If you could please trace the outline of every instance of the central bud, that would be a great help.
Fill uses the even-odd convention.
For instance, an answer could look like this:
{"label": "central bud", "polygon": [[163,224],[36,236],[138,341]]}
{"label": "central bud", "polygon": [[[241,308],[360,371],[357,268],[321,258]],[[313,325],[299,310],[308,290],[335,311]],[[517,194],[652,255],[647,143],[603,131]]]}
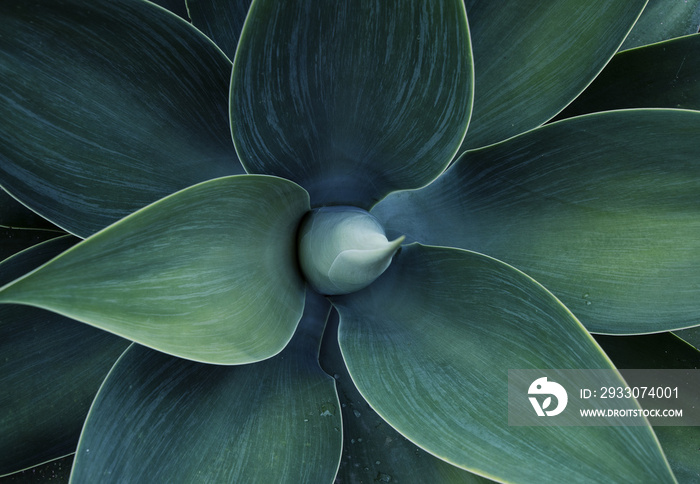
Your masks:
{"label": "central bud", "polygon": [[321,294],[330,295],[346,294],[360,290],[369,285],[385,271],[405,237],[401,237],[393,241],[388,241],[383,228],[377,219],[365,210],[350,206],[334,206],[315,209],[308,213],[302,222],[299,233],[299,263],[308,283]]}

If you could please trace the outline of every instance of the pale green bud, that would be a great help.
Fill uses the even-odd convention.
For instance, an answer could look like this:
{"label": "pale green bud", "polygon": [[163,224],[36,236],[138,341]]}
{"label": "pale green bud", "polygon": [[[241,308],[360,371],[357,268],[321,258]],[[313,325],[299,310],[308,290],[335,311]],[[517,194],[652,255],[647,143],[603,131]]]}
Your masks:
{"label": "pale green bud", "polygon": [[299,259],[301,268],[309,284],[318,292],[328,295],[346,294],[357,291],[369,285],[385,271],[405,237],[401,237],[389,242],[379,221],[367,211],[352,206],[336,206],[315,209],[308,214],[302,223],[299,233]]}

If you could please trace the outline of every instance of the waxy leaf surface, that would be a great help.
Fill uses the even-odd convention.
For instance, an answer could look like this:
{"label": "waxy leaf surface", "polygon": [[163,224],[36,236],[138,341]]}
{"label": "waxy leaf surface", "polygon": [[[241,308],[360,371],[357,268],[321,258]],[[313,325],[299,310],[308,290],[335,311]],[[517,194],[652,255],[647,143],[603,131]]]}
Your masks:
{"label": "waxy leaf surface", "polygon": [[554,2],[531,0],[511,0],[494,2],[490,0],[465,0],[472,37],[475,69],[474,111],[470,127],[460,152],[498,142],[538,126],[551,118],[561,110],[587,86],[615,53],[644,7],[646,0],[634,0],[625,2],[564,0]]}
{"label": "waxy leaf surface", "polygon": [[134,344],[116,364],[99,393],[88,417],[76,455],[72,481],[77,482],[170,482],[332,483],[338,466],[342,442],[340,407],[333,380],[318,365],[318,346],[329,309],[329,303],[311,292],[298,332],[282,353],[264,362],[242,366],[216,366],[181,360]]}
{"label": "waxy leaf surface", "polygon": [[503,260],[528,274],[555,294],[591,332],[618,334],[655,332],[698,325],[700,310],[700,169],[697,140],[700,129],[700,112],[676,110],[628,110],[582,116],[551,124],[491,147],[467,153],[436,182],[423,189],[392,194],[371,212],[385,224],[389,238],[404,233],[408,240],[472,250]]}
{"label": "waxy leaf surface", "polygon": [[331,315],[323,340],[320,361],[322,368],[335,378],[342,410],[343,422],[343,453],[336,481],[349,483],[366,482],[410,482],[440,484],[486,484],[492,481],[454,466],[426,452],[404,437],[382,419],[363,398],[355,386],[347,370],[338,345],[338,314],[334,311]]}
{"label": "waxy leaf surface", "polygon": [[[362,292],[331,298],[340,315],[339,339],[341,351],[357,388],[378,414],[414,443],[452,464],[500,481],[527,483],[559,482],[675,482],[650,426],[511,426],[508,422],[508,369],[613,369],[612,364],[579,322],[552,294],[521,272],[501,262],[473,252],[412,244],[399,253],[386,273]],[[600,400],[601,409],[619,404],[606,400]]]}
{"label": "waxy leaf surface", "polygon": [[308,194],[290,181],[259,175],[241,175],[212,180],[189,188],[161,200],[105,229],[33,272],[0,290],[0,302],[28,304],[48,309],[112,332],[167,353],[199,361],[226,364],[246,363],[267,358],[279,352],[291,338],[303,310],[305,286],[296,269],[295,237],[298,222],[308,209]]}
{"label": "waxy leaf surface", "polygon": [[625,50],[690,34],[697,33],[700,29],[700,0],[649,0],[642,14],[620,49]]}
{"label": "waxy leaf surface", "polygon": [[422,186],[438,176],[452,159],[464,136],[471,108],[472,65],[468,31],[463,4],[458,0],[405,2],[396,0],[377,2],[361,0],[345,2],[260,0],[253,3],[240,40],[233,71],[231,87],[231,113],[234,143],[246,171],[280,176],[302,185],[310,194],[312,205],[353,205],[367,209],[392,190]]}
{"label": "waxy leaf surface", "polygon": [[228,91],[231,63],[212,42],[189,24],[165,10],[148,2],[121,0],[98,2],[86,0],[40,0],[30,3],[23,0],[5,0],[0,7],[0,185],[38,213],[72,233],[85,237],[142,207],[180,189],[211,178],[243,173],[230,138],[228,114]]}

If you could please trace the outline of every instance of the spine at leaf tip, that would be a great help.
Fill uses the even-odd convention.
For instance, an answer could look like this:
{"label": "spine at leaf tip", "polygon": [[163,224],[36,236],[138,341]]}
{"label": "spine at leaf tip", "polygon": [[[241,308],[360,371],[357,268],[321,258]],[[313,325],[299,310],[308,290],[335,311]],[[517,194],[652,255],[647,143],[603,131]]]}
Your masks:
{"label": "spine at leaf tip", "polygon": [[317,292],[327,295],[335,295],[352,293],[368,286],[386,270],[405,237],[401,237],[389,242],[379,221],[367,211],[352,206],[336,206],[313,209],[303,220],[299,233],[299,263],[307,281]]}

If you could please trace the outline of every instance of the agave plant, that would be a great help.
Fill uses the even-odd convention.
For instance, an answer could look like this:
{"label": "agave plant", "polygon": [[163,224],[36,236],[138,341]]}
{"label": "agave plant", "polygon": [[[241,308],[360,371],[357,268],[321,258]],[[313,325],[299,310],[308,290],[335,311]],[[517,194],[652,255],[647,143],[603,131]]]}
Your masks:
{"label": "agave plant", "polygon": [[[187,0],[188,5],[140,0],[3,0],[0,4],[0,185],[22,205],[3,200],[3,224],[7,238],[0,273],[1,476],[75,453],[71,475],[73,482],[673,482],[700,478],[697,428],[508,426],[507,369],[615,369],[612,361],[590,334],[628,335],[654,333],[696,367],[699,352],[669,332],[698,326],[700,277],[700,75],[698,21],[700,2],[655,1],[645,10],[644,0],[478,1]],[[642,366],[637,337],[603,339],[621,365]],[[697,343],[697,328],[681,335]]]}

